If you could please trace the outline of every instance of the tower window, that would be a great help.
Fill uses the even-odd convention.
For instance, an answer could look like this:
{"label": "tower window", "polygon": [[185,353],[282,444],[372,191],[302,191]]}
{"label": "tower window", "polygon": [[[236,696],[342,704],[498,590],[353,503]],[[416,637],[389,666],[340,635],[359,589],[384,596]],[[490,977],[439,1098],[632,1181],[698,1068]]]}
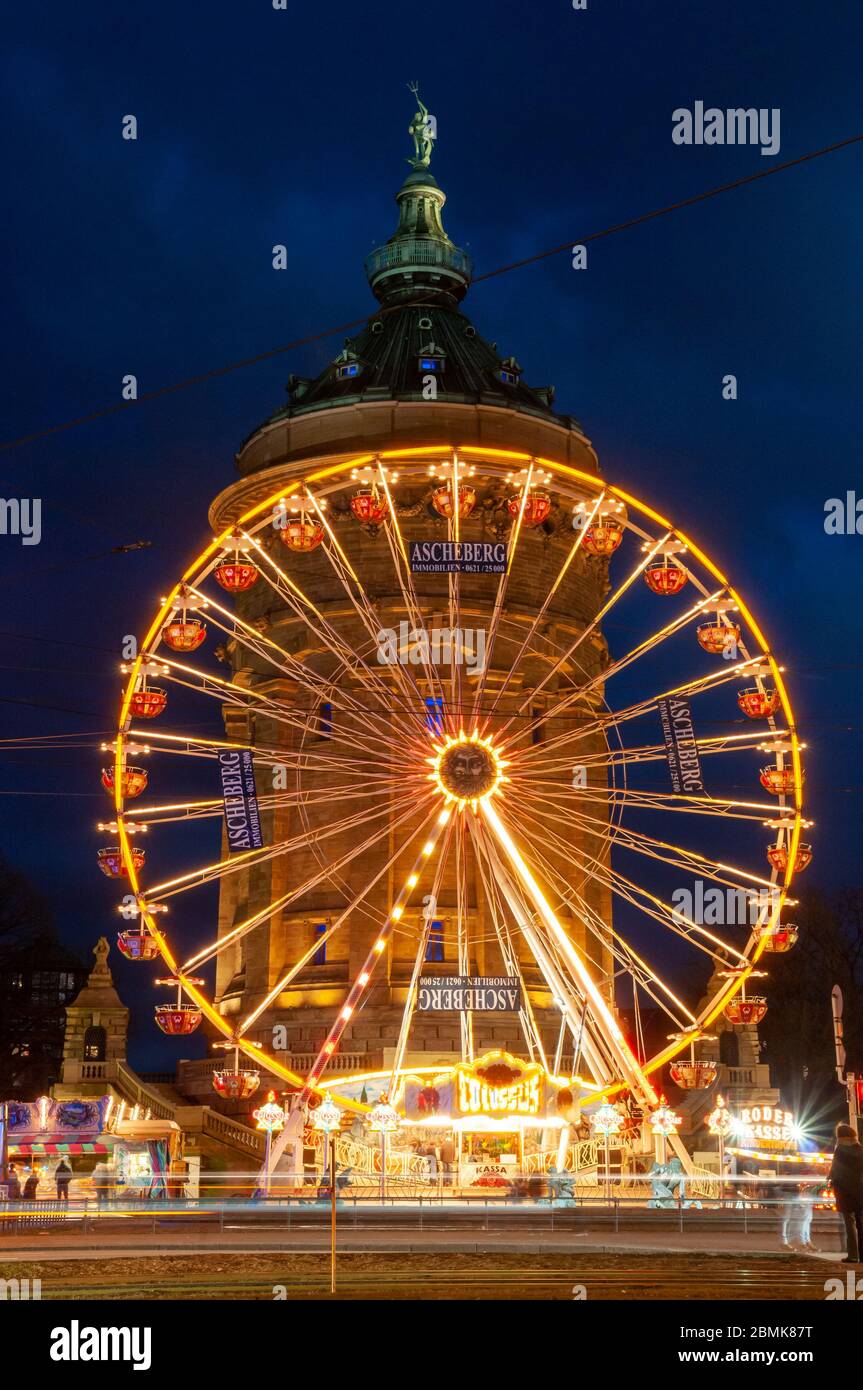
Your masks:
{"label": "tower window", "polygon": [[332,735],[333,729],[333,716],[332,712],[333,708],[331,702],[322,702],[319,707],[318,716],[318,733],[321,738],[328,738]]}
{"label": "tower window", "polygon": [[84,1060],[91,1061],[104,1061],[106,1054],[106,1032],[103,1027],[91,1026],[86,1029],[84,1036]]}
{"label": "tower window", "polygon": [[337,379],[352,378],[359,374],[359,364],[355,362],[338,365],[336,369],[336,375]]}
{"label": "tower window", "polygon": [[425,953],[425,961],[429,963],[444,963],[444,925],[442,921],[433,921],[431,925]]}
{"label": "tower window", "polygon": [[444,364],[443,358],[437,357],[424,356],[419,359],[419,366],[421,371],[439,372],[443,370]]}
{"label": "tower window", "polygon": [[426,727],[434,734],[442,737],[444,730],[444,702],[443,697],[427,697],[425,701],[426,715]]}
{"label": "tower window", "polygon": [[500,369],[500,378],[505,383],[514,386],[518,385],[519,381],[518,375],[506,369]]}
{"label": "tower window", "polygon": [[[321,941],[316,950],[311,963],[315,966],[325,965],[326,961],[326,943]],[[327,930],[327,923],[317,923],[314,928],[314,934],[316,939],[320,940],[325,934]]]}

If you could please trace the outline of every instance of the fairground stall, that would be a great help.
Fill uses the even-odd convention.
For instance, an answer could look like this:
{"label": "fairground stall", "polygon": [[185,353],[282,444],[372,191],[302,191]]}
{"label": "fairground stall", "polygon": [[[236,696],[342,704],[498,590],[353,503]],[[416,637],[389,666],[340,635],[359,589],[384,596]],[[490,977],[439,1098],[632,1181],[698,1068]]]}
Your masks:
{"label": "fairground stall", "polygon": [[562,1079],[551,1078],[541,1065],[499,1051],[488,1053],[472,1063],[459,1063],[449,1069],[406,1075],[396,1099],[403,1112],[406,1133],[421,1140],[434,1153],[446,1182],[453,1180],[461,1187],[510,1184],[525,1172],[528,1158],[550,1149],[561,1150],[561,1164],[569,1144],[571,1123],[578,1120],[578,1108],[569,1087]]}
{"label": "fairground stall", "polygon": [[114,1197],[167,1197],[171,1178],[180,1160],[181,1132],[175,1121],[155,1119],[108,1096],[75,1100],[55,1100],[44,1096],[33,1102],[6,1101],[7,1171],[12,1164],[23,1189],[27,1177],[34,1171],[38,1177],[37,1198],[56,1196],[56,1170],[64,1159],[71,1170],[69,1196],[83,1199],[94,1194],[93,1172],[99,1169],[102,1174],[101,1185]]}

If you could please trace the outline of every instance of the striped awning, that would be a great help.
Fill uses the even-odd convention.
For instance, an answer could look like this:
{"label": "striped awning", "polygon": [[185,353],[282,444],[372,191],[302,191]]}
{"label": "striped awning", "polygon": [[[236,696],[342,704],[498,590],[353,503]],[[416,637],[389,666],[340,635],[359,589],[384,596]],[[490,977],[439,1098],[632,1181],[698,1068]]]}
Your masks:
{"label": "striped awning", "polygon": [[95,1142],[23,1142],[18,1144],[10,1143],[9,1148],[10,1155],[47,1156],[65,1154],[107,1154],[112,1151],[106,1144]]}

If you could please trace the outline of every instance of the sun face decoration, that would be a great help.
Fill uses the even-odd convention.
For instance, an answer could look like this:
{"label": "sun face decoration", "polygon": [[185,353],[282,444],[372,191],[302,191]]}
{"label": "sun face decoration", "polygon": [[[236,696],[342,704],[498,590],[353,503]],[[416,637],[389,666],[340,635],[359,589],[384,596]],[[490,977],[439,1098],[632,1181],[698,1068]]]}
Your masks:
{"label": "sun face decoration", "polygon": [[490,738],[481,739],[475,730],[470,736],[461,732],[457,738],[447,737],[442,745],[436,744],[436,757],[429,760],[434,767],[429,779],[434,781],[448,803],[456,802],[460,810],[470,803],[475,809],[480,801],[496,793],[504,780],[503,769],[506,765],[501,759]]}

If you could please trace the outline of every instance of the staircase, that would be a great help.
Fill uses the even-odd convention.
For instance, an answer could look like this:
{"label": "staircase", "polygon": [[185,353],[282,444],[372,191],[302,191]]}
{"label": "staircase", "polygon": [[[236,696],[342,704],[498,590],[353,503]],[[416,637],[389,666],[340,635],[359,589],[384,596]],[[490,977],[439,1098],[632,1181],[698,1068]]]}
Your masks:
{"label": "staircase", "polygon": [[64,1063],[64,1082],[53,1090],[62,1098],[74,1098],[84,1094],[112,1094],[131,1108],[138,1107],[145,1116],[177,1123],[187,1142],[209,1156],[226,1160],[235,1166],[239,1157],[251,1166],[263,1159],[265,1147],[263,1134],[206,1106],[189,1104],[177,1091],[172,1095],[173,1087],[159,1083],[146,1084],[121,1060],[99,1062],[77,1061]]}

